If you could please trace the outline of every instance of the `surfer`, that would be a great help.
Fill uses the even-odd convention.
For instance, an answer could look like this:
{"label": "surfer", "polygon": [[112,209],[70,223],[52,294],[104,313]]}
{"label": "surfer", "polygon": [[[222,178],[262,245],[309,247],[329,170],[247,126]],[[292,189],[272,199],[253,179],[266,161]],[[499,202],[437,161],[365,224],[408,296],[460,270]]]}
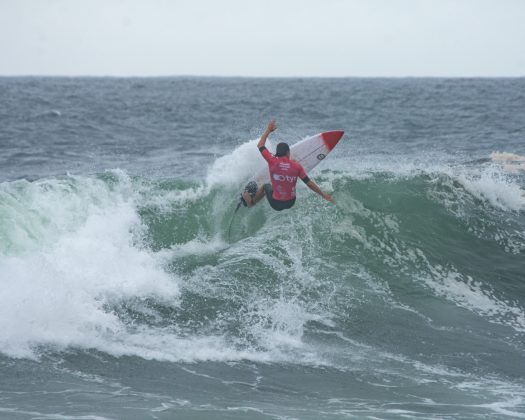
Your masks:
{"label": "surfer", "polygon": [[328,201],[334,202],[333,198],[328,194],[323,192],[314,181],[309,178],[301,164],[291,159],[290,158],[290,149],[288,143],[279,143],[276,148],[276,152],[275,156],[270,153],[265,146],[265,144],[270,134],[277,129],[276,120],[271,120],[258,142],[257,146],[263,157],[267,162],[269,167],[271,183],[268,183],[258,188],[257,184],[254,180],[248,183],[242,195],[241,200],[244,206],[252,207],[265,196],[273,209],[279,211],[291,208],[295,204],[296,198],[295,192],[297,179],[301,179],[309,188],[320,195]]}

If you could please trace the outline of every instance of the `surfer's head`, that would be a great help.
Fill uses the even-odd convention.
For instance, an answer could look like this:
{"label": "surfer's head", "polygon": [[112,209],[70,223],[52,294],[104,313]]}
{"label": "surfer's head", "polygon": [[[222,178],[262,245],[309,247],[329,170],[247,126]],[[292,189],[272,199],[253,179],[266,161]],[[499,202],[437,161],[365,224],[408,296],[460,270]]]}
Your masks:
{"label": "surfer's head", "polygon": [[276,148],[276,152],[275,156],[278,157],[289,156],[290,149],[288,144],[283,142],[281,143],[279,143]]}

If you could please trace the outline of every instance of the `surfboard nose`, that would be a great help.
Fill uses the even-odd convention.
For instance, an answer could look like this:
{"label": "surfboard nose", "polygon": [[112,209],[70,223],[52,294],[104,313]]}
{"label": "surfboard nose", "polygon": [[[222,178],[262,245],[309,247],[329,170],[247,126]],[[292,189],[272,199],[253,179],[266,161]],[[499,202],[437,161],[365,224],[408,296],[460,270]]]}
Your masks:
{"label": "surfboard nose", "polygon": [[331,150],[335,147],[338,142],[342,137],[344,135],[344,131],[328,131],[330,132],[325,132],[321,134],[323,141],[328,149]]}

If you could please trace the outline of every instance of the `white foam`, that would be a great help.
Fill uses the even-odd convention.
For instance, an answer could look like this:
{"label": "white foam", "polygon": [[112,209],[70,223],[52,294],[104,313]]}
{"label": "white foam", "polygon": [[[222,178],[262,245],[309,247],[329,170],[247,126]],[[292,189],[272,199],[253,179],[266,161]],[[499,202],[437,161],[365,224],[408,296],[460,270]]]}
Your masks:
{"label": "white foam", "polygon": [[36,181],[31,183],[24,180],[0,184],[0,223],[3,239],[0,243],[0,251],[4,254],[9,253],[32,252],[43,248],[54,242],[61,235],[78,227],[91,213],[96,212],[99,205],[106,206],[116,203],[120,198],[119,194],[114,194],[102,181],[92,178],[69,177],[64,179],[49,179]]}
{"label": "white foam", "polygon": [[450,269],[446,269],[438,266],[439,267],[430,267],[432,273],[432,277],[422,276],[425,283],[438,295],[444,297],[462,307],[483,316],[490,322],[510,327],[520,332],[525,332],[525,310],[510,302],[499,299],[488,289],[479,282],[474,281],[469,275],[465,277]]}
{"label": "white foam", "polygon": [[229,244],[225,242],[219,237],[217,236],[211,239],[199,236],[185,243],[173,245],[168,249],[159,251],[158,255],[168,262],[174,258],[182,258],[182,257],[212,254],[227,248]]}
{"label": "white foam", "polygon": [[[37,232],[39,246],[27,247],[22,253],[0,253],[0,332],[0,351],[14,357],[33,357],[37,346],[51,346],[61,349],[71,346],[96,347],[101,341],[114,339],[125,332],[125,325],[106,307],[131,297],[154,297],[162,301],[176,302],[179,292],[176,280],[164,271],[156,255],[140,246],[140,221],[131,197],[124,196],[128,186],[126,182],[119,184],[115,192],[95,181],[77,182],[54,180],[52,192],[42,184],[28,187],[20,196],[27,200],[26,194],[33,198],[32,207],[27,213],[35,213],[34,220],[44,220],[39,227],[35,222],[25,229],[30,233]],[[57,195],[60,185],[68,192]],[[39,209],[38,203],[44,203]]]}
{"label": "white foam", "polygon": [[522,385],[500,380],[494,377],[484,378],[469,377],[469,378],[452,387],[453,388],[481,395],[486,400],[486,391],[490,390],[492,395],[491,398],[497,398],[500,400],[487,403],[472,405],[472,407],[488,408],[496,413],[508,416],[514,418],[525,418],[523,411],[523,404],[525,400],[525,391]]}
{"label": "white foam", "polygon": [[140,204],[145,205],[152,207],[154,206],[160,212],[169,212],[173,211],[173,204],[178,206],[185,204],[195,203],[196,201],[205,197],[210,193],[210,189],[207,185],[202,184],[182,189],[176,189],[160,192],[156,191],[152,195],[150,186],[143,187],[145,198]]}
{"label": "white foam", "polygon": [[[206,179],[207,185],[211,186],[219,184],[229,186],[237,186],[265,165],[256,146],[258,140],[252,140],[242,144],[236,148],[230,153],[216,159],[209,169]],[[270,142],[266,143],[269,147]]]}
{"label": "white foam", "polygon": [[139,329],[131,333],[124,332],[111,339],[101,338],[94,342],[93,348],[117,356],[131,355],[140,357],[144,359],[151,360],[192,363],[198,361],[236,361],[245,359],[264,363],[279,360],[274,353],[256,350],[246,347],[242,348],[237,346],[220,335],[185,336],[175,330],[148,327]]}
{"label": "white foam", "polygon": [[116,420],[112,418],[94,415],[81,415],[77,416],[71,415],[64,415],[56,413],[50,414],[43,413],[35,411],[20,410],[18,409],[0,407],[0,413],[4,413],[15,414],[17,418],[21,416],[21,415],[29,417],[29,415],[32,419],[39,420],[47,419],[54,420]]}
{"label": "white foam", "polygon": [[494,164],[467,165],[449,162],[445,156],[426,156],[422,161],[415,157],[409,160],[404,156],[397,157],[391,156],[386,159],[381,156],[363,156],[358,158],[354,157],[336,158],[330,159],[330,171],[322,172],[322,176],[332,183],[337,180],[349,177],[360,180],[372,178],[378,174],[384,174],[391,177],[393,181],[404,178],[412,178],[423,175],[430,177],[433,182],[439,181],[443,182],[445,177],[450,179],[449,187],[453,190],[455,195],[450,198],[454,204],[457,204],[458,195],[462,196],[454,182],[456,182],[471,195],[476,198],[488,202],[492,206],[505,211],[519,211],[525,209],[525,191],[523,187],[521,178],[508,172],[506,167]]}
{"label": "white foam", "polygon": [[516,180],[510,177],[497,168],[484,168],[474,173],[465,171],[458,174],[454,178],[468,191],[477,198],[482,200],[486,200],[494,207],[504,210],[518,211],[525,208],[525,199],[524,192]]}
{"label": "white foam", "polygon": [[308,312],[300,303],[283,297],[277,300],[263,299],[257,300],[250,305],[247,315],[253,317],[254,321],[250,327],[250,332],[256,335],[259,343],[268,348],[286,348],[297,349],[303,347],[302,338],[306,322],[319,319],[320,317]]}

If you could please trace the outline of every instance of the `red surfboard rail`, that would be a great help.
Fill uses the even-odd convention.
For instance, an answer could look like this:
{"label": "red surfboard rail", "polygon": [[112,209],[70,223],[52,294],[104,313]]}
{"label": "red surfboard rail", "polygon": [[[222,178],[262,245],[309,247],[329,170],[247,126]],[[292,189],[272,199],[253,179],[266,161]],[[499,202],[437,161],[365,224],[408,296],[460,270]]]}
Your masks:
{"label": "red surfboard rail", "polygon": [[328,131],[330,132],[325,132],[321,134],[323,141],[327,148],[331,151],[337,144],[344,134],[344,131]]}

